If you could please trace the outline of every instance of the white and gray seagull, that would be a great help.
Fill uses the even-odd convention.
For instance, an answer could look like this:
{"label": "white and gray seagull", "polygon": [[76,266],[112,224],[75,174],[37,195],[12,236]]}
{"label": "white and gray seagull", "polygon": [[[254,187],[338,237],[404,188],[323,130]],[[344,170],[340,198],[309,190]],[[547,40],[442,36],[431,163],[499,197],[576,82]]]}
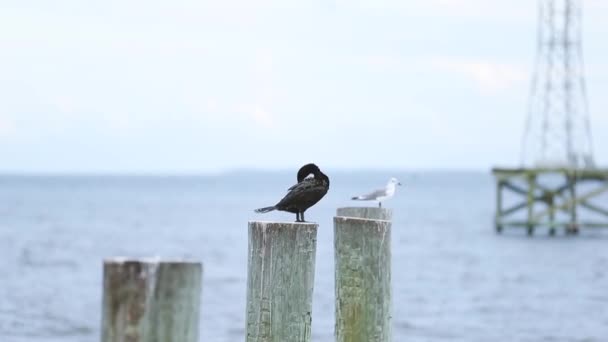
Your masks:
{"label": "white and gray seagull", "polygon": [[394,196],[396,187],[397,185],[401,186],[401,183],[397,179],[393,177],[388,182],[385,188],[376,190],[370,193],[363,195],[352,197],[352,200],[375,201],[379,201],[379,207],[382,208],[382,201],[392,198]]}

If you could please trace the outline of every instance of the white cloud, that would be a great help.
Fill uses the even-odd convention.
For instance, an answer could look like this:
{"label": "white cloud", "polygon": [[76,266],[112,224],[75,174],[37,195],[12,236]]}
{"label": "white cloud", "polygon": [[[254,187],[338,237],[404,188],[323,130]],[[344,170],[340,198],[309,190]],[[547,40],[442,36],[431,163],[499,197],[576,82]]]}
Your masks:
{"label": "white cloud", "polygon": [[0,116],[0,138],[5,138],[13,136],[15,133],[16,129],[15,125],[11,119],[7,117],[4,117]]}
{"label": "white cloud", "polygon": [[273,117],[269,112],[258,106],[254,106],[252,110],[249,111],[249,115],[257,125],[266,128],[271,128],[275,126],[275,121]]}
{"label": "white cloud", "polygon": [[604,0],[586,0],[583,5],[584,9],[587,10],[592,11],[601,10],[608,11],[608,3]]}
{"label": "white cloud", "polygon": [[62,93],[55,93],[55,89],[48,89],[46,95],[49,106],[53,108],[64,117],[70,117],[77,113],[81,107],[78,103],[77,99],[73,96],[68,94]]}
{"label": "white cloud", "polygon": [[527,71],[517,65],[496,63],[497,62],[478,60],[462,60],[447,58],[438,58],[431,62],[433,66],[439,70],[449,72],[460,74],[474,81],[480,90],[485,93],[496,93],[520,84],[528,80],[528,75]]}
{"label": "white cloud", "polygon": [[486,19],[491,18],[501,20],[518,20],[530,14],[530,10],[536,8],[536,3],[528,0],[497,1],[479,0],[434,0],[418,1],[388,0],[361,0],[357,1],[343,0],[338,0],[338,7],[353,7],[366,10],[387,11],[395,11],[411,13],[416,13],[420,15],[444,16],[455,17],[479,18]]}
{"label": "white cloud", "polygon": [[372,54],[346,57],[345,61],[359,67],[363,67],[375,71],[395,73],[414,73],[430,71],[434,71],[434,65],[428,62],[431,58],[420,55],[406,56],[408,57],[401,56],[394,54]]}
{"label": "white cloud", "polygon": [[352,59],[354,64],[361,65],[372,69],[381,71],[411,73],[424,72],[444,79],[447,73],[455,74],[472,80],[480,90],[485,93],[495,93],[521,84],[527,82],[528,78],[528,71],[524,68],[515,64],[503,63],[492,60],[482,60],[461,58],[443,57],[402,57],[394,55],[382,54],[359,56]]}
{"label": "white cloud", "polygon": [[358,58],[359,57],[354,58],[354,63],[364,65],[370,67],[374,69],[385,70],[390,70],[394,71],[403,69],[403,67],[409,65],[407,63],[397,56],[391,55],[375,54],[377,55],[371,55],[365,56]]}

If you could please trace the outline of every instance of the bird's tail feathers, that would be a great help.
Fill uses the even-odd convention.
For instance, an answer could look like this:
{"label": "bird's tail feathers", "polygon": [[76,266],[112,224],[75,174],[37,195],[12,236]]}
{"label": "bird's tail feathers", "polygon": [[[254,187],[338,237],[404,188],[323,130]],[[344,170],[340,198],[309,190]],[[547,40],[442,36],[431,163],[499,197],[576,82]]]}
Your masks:
{"label": "bird's tail feathers", "polygon": [[274,210],[276,210],[276,206],[271,206],[267,207],[261,208],[254,210],[257,213],[265,213],[270,212]]}

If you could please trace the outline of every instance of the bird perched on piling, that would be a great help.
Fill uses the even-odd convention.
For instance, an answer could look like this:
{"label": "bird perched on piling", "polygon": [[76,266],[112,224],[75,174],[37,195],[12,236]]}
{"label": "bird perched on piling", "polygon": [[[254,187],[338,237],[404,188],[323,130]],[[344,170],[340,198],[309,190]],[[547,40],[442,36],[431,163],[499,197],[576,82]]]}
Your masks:
{"label": "bird perched on piling", "polygon": [[[304,218],[304,212],[322,199],[328,191],[330,183],[328,176],[321,172],[317,165],[312,163],[304,165],[300,168],[297,174],[297,183],[288,189],[290,191],[276,205],[257,209],[254,212],[261,213],[266,213],[275,210],[290,212],[296,214],[296,222],[306,222]],[[312,177],[307,176],[312,175]]]}
{"label": "bird perched on piling", "polygon": [[367,194],[353,197],[350,199],[354,200],[375,201],[379,201],[379,207],[382,208],[382,201],[392,198],[395,194],[396,186],[397,185],[401,186],[401,183],[397,179],[393,177],[388,182],[384,189],[379,189]]}

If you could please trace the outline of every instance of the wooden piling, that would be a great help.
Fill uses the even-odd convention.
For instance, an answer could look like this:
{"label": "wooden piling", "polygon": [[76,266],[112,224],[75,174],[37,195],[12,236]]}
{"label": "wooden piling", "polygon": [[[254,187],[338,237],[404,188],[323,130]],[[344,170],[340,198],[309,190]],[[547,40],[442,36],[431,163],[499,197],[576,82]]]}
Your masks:
{"label": "wooden piling", "polygon": [[311,223],[291,223],[249,222],[248,268],[246,318],[246,342],[307,342],[311,341],[312,300],[314,279],[316,244],[318,225]]}
{"label": "wooden piling", "polygon": [[527,220],[528,224],[527,229],[527,233],[529,236],[533,235],[535,226],[534,219],[534,206],[536,199],[535,190],[536,192],[536,175],[530,173],[527,178],[528,182],[528,193],[527,198],[528,216]]}
{"label": "wooden piling", "polygon": [[[577,203],[571,203],[569,207],[570,219],[570,223],[567,227],[566,232],[568,234],[578,233]],[[576,187],[576,177],[577,179],[576,170],[567,175],[567,179],[569,192],[571,198],[575,199],[577,198]]]}
{"label": "wooden piling", "polygon": [[503,227],[501,223],[501,221],[503,214],[503,190],[505,182],[502,180],[497,180],[496,197],[496,201],[495,224],[495,230],[497,233],[501,233],[503,229]]}
{"label": "wooden piling", "polygon": [[391,222],[384,220],[373,220],[349,217],[334,217],[335,272],[336,316],[335,336],[337,342],[389,342],[391,338]]}
{"label": "wooden piling", "polygon": [[202,264],[197,262],[111,259],[104,261],[103,280],[102,342],[163,342],[167,341],[198,342],[202,268]]}
{"label": "wooden piling", "polygon": [[387,208],[371,207],[346,207],[344,208],[338,208],[336,216],[347,217],[352,217],[369,219],[382,220],[386,220],[388,221],[392,220],[392,210]]}

